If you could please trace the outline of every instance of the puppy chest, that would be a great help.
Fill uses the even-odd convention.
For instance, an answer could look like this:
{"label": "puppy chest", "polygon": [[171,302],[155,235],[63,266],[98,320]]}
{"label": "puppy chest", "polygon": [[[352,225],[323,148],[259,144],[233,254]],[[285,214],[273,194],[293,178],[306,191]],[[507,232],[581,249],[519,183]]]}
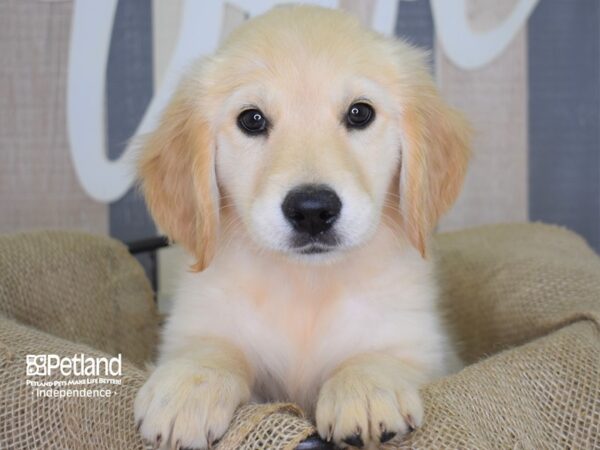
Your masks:
{"label": "puppy chest", "polygon": [[272,397],[274,392],[279,392],[275,397],[280,399],[283,392],[287,398],[293,399],[310,389],[320,377],[323,370],[322,351],[323,343],[330,339],[329,332],[331,325],[343,304],[340,290],[331,285],[329,289],[318,291],[305,288],[276,290],[279,296],[257,297],[260,305],[255,311],[256,326],[261,329],[261,333],[248,333],[245,345],[253,347],[260,365],[259,372]]}
{"label": "puppy chest", "polygon": [[272,337],[281,343],[285,344],[284,348],[289,356],[289,364],[309,359],[325,336],[329,325],[340,308],[340,293],[333,289],[323,292],[316,293],[308,289],[299,289],[294,292],[284,290],[279,297],[273,297],[267,300],[257,311],[257,315],[263,327],[272,331]]}

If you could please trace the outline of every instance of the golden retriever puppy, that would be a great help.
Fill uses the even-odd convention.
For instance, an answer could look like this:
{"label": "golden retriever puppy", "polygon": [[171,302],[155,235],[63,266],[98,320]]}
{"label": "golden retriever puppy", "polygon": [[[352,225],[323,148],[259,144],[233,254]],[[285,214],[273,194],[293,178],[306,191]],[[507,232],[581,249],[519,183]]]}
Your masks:
{"label": "golden retriever puppy", "polygon": [[157,366],[137,396],[134,414],[143,437],[162,448],[208,448],[225,433],[236,407],[248,401],[294,401],[314,416],[320,436],[341,446],[374,448],[421,425],[424,415],[418,387],[452,369],[457,363],[436,306],[437,289],[427,251],[428,234],[459,193],[469,154],[469,131],[462,117],[443,102],[435,88],[420,50],[362,28],[358,21],[343,12],[307,6],[278,7],[238,28],[216,54],[191,67],[155,130],[142,144],[139,173],[149,208],[162,229],[197,258],[193,270],[183,274],[174,308],[165,327]]}

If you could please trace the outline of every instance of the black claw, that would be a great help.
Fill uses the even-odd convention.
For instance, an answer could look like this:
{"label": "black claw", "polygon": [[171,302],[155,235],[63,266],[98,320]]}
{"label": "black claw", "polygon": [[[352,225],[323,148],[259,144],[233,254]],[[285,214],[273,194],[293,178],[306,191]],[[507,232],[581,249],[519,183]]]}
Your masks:
{"label": "black claw", "polygon": [[136,432],[140,433],[139,432],[143,421],[141,420],[139,420],[136,425]]}
{"label": "black claw", "polygon": [[391,440],[395,437],[397,433],[392,431],[385,431],[381,434],[380,438],[380,442],[383,443],[385,443]]}
{"label": "black claw", "polygon": [[407,423],[409,428],[409,432],[412,432],[416,430],[416,424],[414,419],[412,415],[408,414],[410,415],[407,415],[406,420]]}
{"label": "black claw", "polygon": [[356,434],[354,435],[346,438],[341,441],[344,442],[344,443],[357,448],[361,448],[365,445],[360,434]]}
{"label": "black claw", "polygon": [[300,443],[294,450],[334,450],[334,447],[332,443],[323,441],[318,434],[313,434]]}
{"label": "black claw", "polygon": [[208,449],[212,449],[215,445],[217,445],[220,440],[221,439],[217,439],[213,438],[212,433],[213,432],[209,430],[207,434],[207,437]]}

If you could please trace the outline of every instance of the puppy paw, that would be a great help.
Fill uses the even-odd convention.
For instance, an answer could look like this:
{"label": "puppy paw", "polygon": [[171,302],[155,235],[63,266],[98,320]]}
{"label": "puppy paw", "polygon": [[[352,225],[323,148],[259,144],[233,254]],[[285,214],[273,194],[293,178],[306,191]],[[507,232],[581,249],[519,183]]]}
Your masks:
{"label": "puppy paw", "polygon": [[417,385],[406,381],[401,376],[390,374],[385,370],[378,373],[375,366],[370,368],[351,366],[339,371],[322,386],[316,408],[316,420],[318,432],[322,439],[333,442],[341,448],[351,447],[369,449],[376,448],[397,436],[401,436],[415,429],[422,424],[423,409]]}
{"label": "puppy paw", "polygon": [[239,376],[229,371],[215,368],[203,367],[198,363],[188,360],[173,360],[158,367],[139,391],[134,404],[134,413],[137,426],[143,438],[159,449],[174,449],[178,450],[186,448],[203,449],[210,448],[225,432],[237,407],[249,400],[250,392],[246,382]]}

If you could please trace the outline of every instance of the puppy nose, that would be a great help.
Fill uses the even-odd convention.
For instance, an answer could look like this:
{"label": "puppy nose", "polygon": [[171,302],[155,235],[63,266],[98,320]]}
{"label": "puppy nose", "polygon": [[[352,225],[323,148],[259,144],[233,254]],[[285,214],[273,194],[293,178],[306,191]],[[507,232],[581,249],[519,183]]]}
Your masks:
{"label": "puppy nose", "polygon": [[306,233],[313,237],[330,229],[339,216],[342,206],[341,200],[335,192],[329,187],[322,185],[314,185],[310,184],[296,187],[288,193],[282,205],[282,210],[285,217],[289,221],[296,231]]}

